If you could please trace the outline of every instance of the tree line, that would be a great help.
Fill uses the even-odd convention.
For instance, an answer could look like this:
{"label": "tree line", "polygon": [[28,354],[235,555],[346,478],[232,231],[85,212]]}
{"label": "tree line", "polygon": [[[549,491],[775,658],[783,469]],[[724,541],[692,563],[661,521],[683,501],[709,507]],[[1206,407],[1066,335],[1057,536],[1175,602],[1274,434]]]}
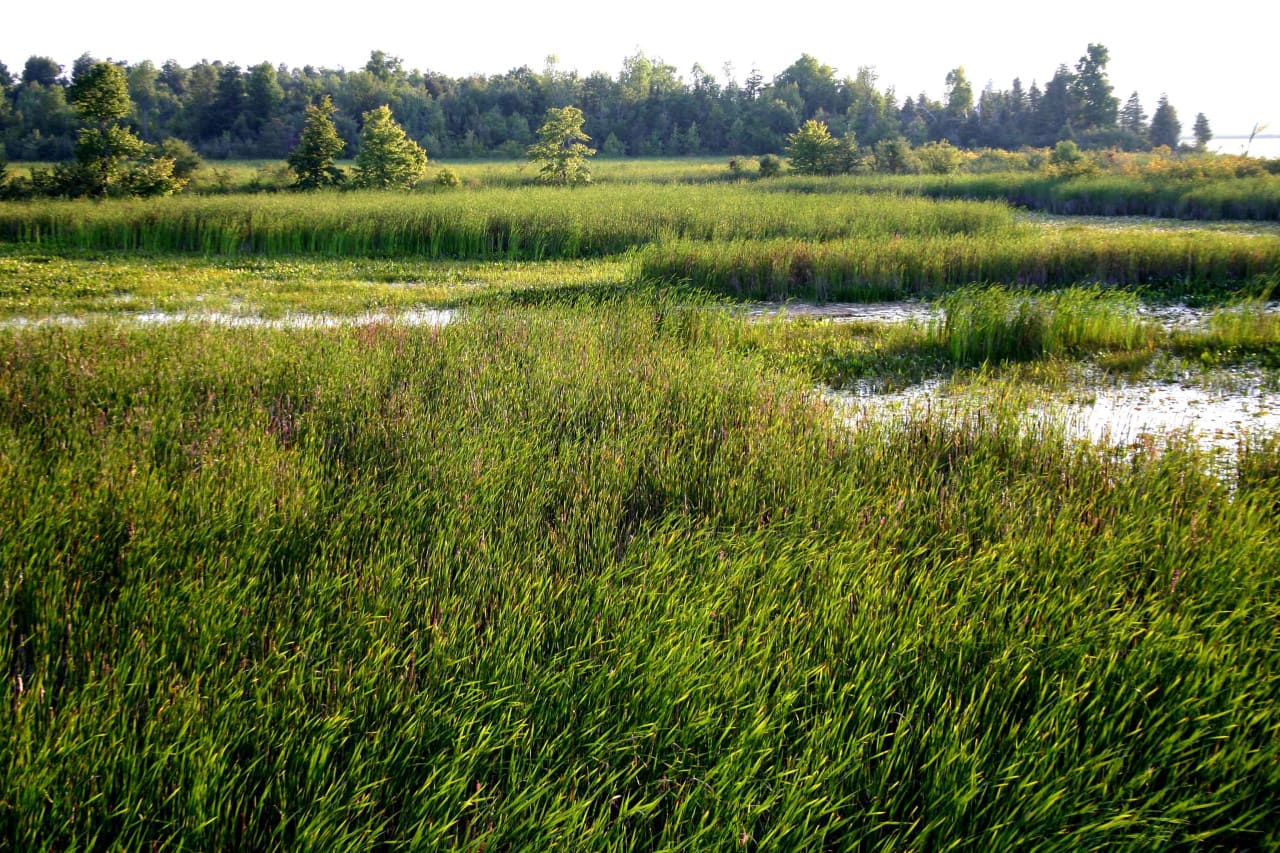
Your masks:
{"label": "tree line", "polygon": [[[1177,147],[1182,128],[1175,109],[1162,94],[1150,117],[1136,92],[1121,105],[1106,74],[1107,48],[1091,44],[1074,66],[1061,64],[1044,86],[1015,79],[1007,90],[988,86],[978,93],[960,66],[947,73],[941,101],[922,93],[900,99],[893,88],[881,88],[874,68],[862,67],[850,78],[806,53],[769,81],[755,68],[740,82],[730,65],[718,77],[696,64],[685,79],[673,66],[639,52],[625,59],[616,77],[599,71],[586,76],[559,68],[553,56],[540,71],[523,66],[498,75],[452,78],[439,73],[406,69],[401,59],[376,50],[358,70],[201,62],[194,65],[113,62],[124,74],[131,107],[124,124],[145,144],[181,139],[207,158],[284,158],[298,145],[309,108],[328,94],[336,107],[333,118],[346,157],[357,156],[363,116],[386,105],[410,138],[436,158],[520,157],[533,142],[547,109],[575,105],[583,111],[586,131],[606,156],[755,155],[784,152],[789,136],[810,119],[825,124],[835,136],[867,147],[898,138],[913,147],[942,140],[963,148],[1049,147],[1066,138],[1085,148],[1140,150],[1161,145]],[[67,69],[49,57],[31,56],[17,73],[0,63],[0,138],[8,159],[58,161],[73,157],[82,124],[69,95],[78,80],[100,61],[85,53]],[[1196,136],[1206,142],[1212,133],[1203,114],[1196,119]]]}

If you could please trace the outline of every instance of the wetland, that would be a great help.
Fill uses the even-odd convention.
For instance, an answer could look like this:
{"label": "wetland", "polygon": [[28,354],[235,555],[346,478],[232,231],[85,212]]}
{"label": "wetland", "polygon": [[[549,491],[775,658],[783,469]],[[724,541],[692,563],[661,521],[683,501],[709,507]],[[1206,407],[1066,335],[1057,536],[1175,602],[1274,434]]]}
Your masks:
{"label": "wetland", "polygon": [[[0,835],[20,847],[734,849],[744,836],[763,849],[1276,847],[1280,780],[1280,446],[1275,395],[1280,387],[1280,239],[1271,223],[1047,218],[998,199],[933,198],[929,182],[847,177],[732,181],[682,163],[633,163],[627,180],[571,190],[519,187],[516,175],[455,190],[0,204],[0,662]],[[1274,191],[1256,178],[1229,199]],[[1008,176],[1009,196],[1028,192],[1025,177]]]}

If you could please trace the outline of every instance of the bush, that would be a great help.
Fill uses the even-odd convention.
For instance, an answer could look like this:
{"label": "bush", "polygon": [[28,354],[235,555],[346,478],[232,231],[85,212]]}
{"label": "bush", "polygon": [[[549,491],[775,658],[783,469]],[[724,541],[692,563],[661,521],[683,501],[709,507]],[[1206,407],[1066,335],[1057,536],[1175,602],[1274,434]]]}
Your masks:
{"label": "bush", "polygon": [[767,154],[759,159],[759,175],[763,178],[767,178],[776,176],[781,173],[782,161],[776,156],[771,154]]}
{"label": "bush", "polygon": [[156,148],[157,157],[167,158],[173,161],[173,176],[178,179],[189,181],[198,170],[204,165],[204,161],[191,145],[181,139],[170,137],[162,141]]}
{"label": "bush", "polygon": [[248,185],[248,189],[253,192],[275,192],[288,188],[294,184],[294,174],[288,163],[282,162],[264,165],[257,170]]}
{"label": "bush", "polygon": [[1079,147],[1073,140],[1061,140],[1056,145],[1050,155],[1048,168],[1051,173],[1063,177],[1075,177],[1089,175],[1098,171],[1098,167]]}
{"label": "bush", "polygon": [[144,197],[167,196],[184,189],[189,180],[177,176],[174,159],[162,156],[132,164],[121,178],[121,189],[125,194]]}
{"label": "bush", "polygon": [[435,176],[435,185],[446,188],[455,188],[461,186],[461,180],[455,171],[447,167],[438,170]]}
{"label": "bush", "polygon": [[949,142],[944,140],[939,142],[931,142],[916,149],[915,154],[921,164],[922,171],[929,174],[953,174],[959,172],[966,161],[966,154],[954,146]]}

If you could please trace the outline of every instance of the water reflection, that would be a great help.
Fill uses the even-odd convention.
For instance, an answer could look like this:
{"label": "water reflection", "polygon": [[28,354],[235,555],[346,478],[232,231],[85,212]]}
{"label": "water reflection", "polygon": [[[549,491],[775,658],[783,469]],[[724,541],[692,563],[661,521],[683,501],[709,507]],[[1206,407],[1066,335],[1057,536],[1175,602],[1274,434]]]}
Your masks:
{"label": "water reflection", "polygon": [[[1280,398],[1256,385],[1243,389],[1211,389],[1153,382],[1089,389],[1089,400],[1036,402],[1027,409],[1022,419],[1028,426],[1058,424],[1072,437],[1115,447],[1143,447],[1171,436],[1185,437],[1209,452],[1235,454],[1245,440],[1280,431]],[[969,390],[949,395],[941,382],[930,382],[889,394],[862,394],[855,392],[828,392],[847,423],[854,427],[867,419],[884,420],[929,414],[955,420],[970,418],[996,405],[996,391]]]}
{"label": "water reflection", "polygon": [[232,328],[268,328],[279,329],[330,328],[379,324],[394,324],[410,326],[444,326],[456,319],[459,313],[454,309],[432,309],[422,308],[394,312],[374,311],[350,315],[315,313],[296,313],[270,318],[253,315],[198,311],[186,312],[149,311],[138,313],[121,313],[90,315],[58,315],[41,318],[13,318],[0,322],[0,327],[24,328],[54,325],[77,326],[92,322],[110,321],[148,325],[168,325],[182,323],[206,324]]}

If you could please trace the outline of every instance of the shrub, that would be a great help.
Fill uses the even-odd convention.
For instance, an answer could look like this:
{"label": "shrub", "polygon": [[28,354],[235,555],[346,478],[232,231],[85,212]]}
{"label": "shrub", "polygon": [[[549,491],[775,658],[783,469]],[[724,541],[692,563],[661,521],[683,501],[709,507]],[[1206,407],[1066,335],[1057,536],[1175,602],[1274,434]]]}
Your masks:
{"label": "shrub", "polygon": [[447,167],[445,167],[438,170],[434,180],[436,185],[445,188],[455,188],[461,186],[461,180],[455,171]]}

